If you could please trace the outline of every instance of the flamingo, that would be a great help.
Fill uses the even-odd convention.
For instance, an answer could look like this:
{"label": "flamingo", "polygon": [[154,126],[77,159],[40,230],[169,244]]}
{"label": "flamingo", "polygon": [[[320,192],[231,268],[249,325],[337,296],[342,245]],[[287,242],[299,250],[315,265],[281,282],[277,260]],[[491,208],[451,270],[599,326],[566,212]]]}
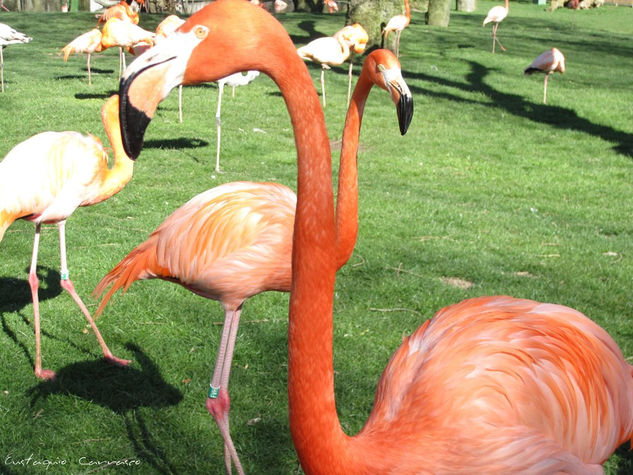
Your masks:
{"label": "flamingo", "polygon": [[101,43],[102,35],[101,31],[97,27],[80,35],[69,43],[61,50],[64,55],[64,61],[67,61],[71,53],[87,53],[87,65],[89,85],[91,85],[91,71],[90,62],[92,53],[102,51],[103,48]]}
{"label": "flamingo", "polygon": [[353,23],[355,24],[345,26],[333,35],[334,38],[341,38],[349,44],[353,48],[350,52],[350,58],[348,72],[348,86],[347,105],[348,107],[351,95],[352,72],[353,68],[353,59],[354,53],[361,54],[365,51],[369,38],[368,33],[362,25],[358,23]]}
{"label": "flamingo", "polygon": [[[285,186],[272,183],[237,182],[221,185],[198,195],[177,210],[161,224],[148,240],[136,247],[99,282],[94,294],[101,294],[110,286],[97,311],[98,316],[117,289],[126,289],[136,280],[158,278],[175,282],[204,297],[220,301],[225,311],[225,321],[207,407],[219,426],[227,447],[226,471],[230,471],[231,458],[241,473],[241,467],[228,428],[229,405],[228,386],[232,357],[242,306],[247,298],[267,290],[291,291],[291,240],[296,202],[295,194]],[[356,164],[360,129],[365,102],[372,86],[376,84],[389,92],[397,110],[401,134],[406,133],[413,113],[411,93],[402,77],[399,62],[389,50],[375,50],[366,60],[349,108],[344,128],[340,162],[337,210],[338,250],[338,267],[342,267],[350,258],[356,241],[358,226],[358,189]],[[151,53],[153,57],[160,58],[175,46],[161,43]],[[134,81],[136,66],[144,65],[145,58],[140,57],[128,68]],[[181,42],[182,35],[175,34],[172,42]]]}
{"label": "flamingo", "polygon": [[[297,49],[297,52],[302,59],[316,62],[320,64],[322,68],[321,73],[321,85],[323,106],[326,106],[325,84],[324,75],[325,69],[330,69],[330,65],[340,65],[350,57],[352,50],[359,54],[364,52],[368,39],[368,35],[364,29],[359,23],[342,28],[331,37],[326,37],[318,38]],[[348,104],[349,102],[349,92],[351,88],[351,73],[352,65],[350,61],[350,66],[348,76]]]}
{"label": "flamingo", "polygon": [[547,84],[549,76],[555,72],[564,73],[565,71],[565,58],[562,52],[556,48],[549,49],[540,55],[531,63],[529,67],[524,70],[524,75],[530,75],[536,72],[542,72],[545,74],[543,103],[546,104],[547,92]]}
{"label": "flamingo", "polygon": [[396,33],[396,56],[399,57],[399,49],[400,37],[403,30],[409,25],[411,18],[410,12],[410,8],[408,0],[404,0],[405,14],[399,14],[394,16],[389,20],[387,24],[383,29],[383,33],[385,40],[390,32],[395,31]]}
{"label": "flamingo", "polygon": [[131,48],[140,43],[143,43],[150,46],[154,45],[156,34],[153,32],[147,31],[133,23],[116,18],[110,18],[104,25],[102,31],[102,39],[101,41],[102,49],[118,46],[120,53],[120,63],[119,77],[126,67],[125,54],[123,48]]}
{"label": "flamingo", "polygon": [[109,19],[113,18],[117,18],[124,21],[128,21],[138,25],[139,21],[139,16],[138,12],[134,11],[126,1],[122,0],[121,2],[106,9],[102,15],[96,15],[98,21],[98,25],[106,23]]}
{"label": "flamingo", "polygon": [[76,132],[44,132],[36,135],[15,146],[0,163],[0,241],[11,223],[21,218],[35,223],[35,236],[29,278],[33,302],[36,350],[35,375],[42,379],[52,379],[56,375],[52,370],[42,369],[41,358],[40,319],[38,293],[39,282],[36,273],[41,224],[56,223],[59,229],[61,264],[61,287],[69,292],[91,326],[102,349],[105,359],[114,364],[125,366],[129,361],[115,357],[108,348],[88,310],[77,293],[69,276],[66,257],[65,230],[65,221],[78,206],[86,206],[98,203],[110,197],[122,189],[132,176],[133,162],[125,153],[122,147],[118,114],[118,96],[114,95],[102,107],[102,120],[114,151],[114,166],[108,170],[108,157],[99,139],[93,136],[84,136]]}
{"label": "flamingo", "polygon": [[[332,351],[334,286],[338,252],[333,200],[329,144],[323,111],[305,65],[301,64],[286,30],[268,14],[242,0],[216,0],[190,18],[173,40],[173,48],[165,55],[139,57],[120,85],[123,141],[127,153],[136,157],[142,146],[143,132],[164,92],[182,81],[188,84],[213,81],[239,70],[256,69],[270,76],[281,90],[293,125],[298,163],[297,203],[292,248],[292,284],[289,315],[288,378],[289,418],[292,438],[304,473],[599,473],[601,464],[619,445],[633,436],[633,367],[626,362],[618,346],[606,332],[581,313],[567,307],[504,296],[473,298],[443,309],[406,338],[393,355],[379,381],[372,412],[359,435],[346,436],[336,415]],[[139,77],[144,87],[150,84],[157,95],[149,98],[134,84]]]}
{"label": "flamingo", "polygon": [[490,22],[494,23],[492,30],[493,39],[492,48],[492,53],[496,52],[495,51],[495,43],[499,43],[499,45],[504,52],[506,49],[500,42],[497,37],[497,32],[500,22],[505,19],[509,12],[509,0],[505,0],[505,6],[498,5],[491,8],[488,12],[483,22],[483,26]]}
{"label": "flamingo", "polygon": [[4,92],[4,66],[3,51],[6,46],[11,44],[26,43],[30,42],[33,39],[22,33],[17,31],[8,25],[0,22],[0,78],[1,92]]}
{"label": "flamingo", "polygon": [[[235,87],[246,85],[253,81],[259,74],[259,71],[249,71],[244,75],[240,72],[230,75],[217,81],[218,85],[218,100],[215,118],[216,118],[217,141],[216,150],[216,164],[215,171],[221,174],[220,163],[220,152],[221,130],[221,103],[224,87],[226,85],[232,86],[232,97],[234,97],[235,91]],[[179,91],[180,89],[182,86],[179,86]]]}
{"label": "flamingo", "polygon": [[334,0],[324,0],[323,3],[328,7],[328,11],[329,13],[333,13],[338,12],[339,8],[337,2]]}

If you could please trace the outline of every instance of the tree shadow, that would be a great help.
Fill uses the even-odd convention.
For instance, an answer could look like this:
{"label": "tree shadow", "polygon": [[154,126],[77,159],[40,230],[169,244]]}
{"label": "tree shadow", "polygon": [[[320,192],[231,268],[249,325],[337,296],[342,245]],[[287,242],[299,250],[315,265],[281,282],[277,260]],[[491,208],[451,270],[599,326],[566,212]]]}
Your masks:
{"label": "tree shadow", "polygon": [[435,91],[415,86],[411,90],[433,97],[439,97],[460,102],[467,102],[502,109],[513,115],[538,123],[561,129],[568,129],[585,133],[614,144],[613,149],[620,154],[633,157],[633,134],[622,131],[609,126],[598,124],[580,116],[572,109],[556,105],[548,105],[540,103],[535,103],[518,94],[500,92],[491,87],[484,82],[485,77],[490,73],[490,69],[475,61],[468,61],[471,67],[471,71],[466,77],[466,82],[459,82],[421,73],[404,73],[405,78],[413,78],[454,88],[470,93],[475,91],[483,93],[493,100],[493,103],[459,97],[449,93]]}
{"label": "tree shadow", "polygon": [[113,95],[118,94],[118,90],[113,90],[99,93],[76,93],[74,97],[79,100],[94,99],[103,99],[103,100],[107,99]]}
{"label": "tree shadow", "polygon": [[[183,399],[182,393],[163,379],[156,364],[135,344],[129,343],[125,345],[128,350],[134,353],[134,361],[133,366],[123,368],[110,364],[104,359],[73,363],[57,371],[55,379],[40,382],[28,391],[31,396],[31,407],[39,401],[53,395],[61,395],[77,397],[109,409],[118,414],[122,415],[140,408],[149,408],[156,409],[176,405]],[[140,370],[134,367],[137,363],[141,366]]]}

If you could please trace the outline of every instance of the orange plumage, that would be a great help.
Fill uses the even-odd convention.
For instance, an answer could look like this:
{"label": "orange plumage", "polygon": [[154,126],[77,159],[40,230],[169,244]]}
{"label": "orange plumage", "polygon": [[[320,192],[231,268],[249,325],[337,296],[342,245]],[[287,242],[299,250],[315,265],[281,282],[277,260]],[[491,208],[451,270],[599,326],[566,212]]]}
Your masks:
{"label": "orange plumage", "polygon": [[[332,189],[331,156],[323,111],[309,74],[283,27],[260,9],[242,0],[217,0],[190,18],[180,31],[190,51],[179,51],[177,64],[187,63],[183,78],[189,83],[212,81],[236,71],[253,68],[270,75],[279,86],[292,119],[298,158],[297,204],[293,237],[292,282],[288,336],[288,392],[290,429],[304,473],[344,474],[357,473],[601,473],[604,459],[633,433],[633,372],[613,340],[586,316],[565,307],[506,297],[482,297],[445,308],[413,334],[396,351],[379,382],[374,408],[364,428],[353,438],[343,432],[336,412],[332,345],[334,288],[338,252]],[[131,66],[121,94],[128,95],[122,115],[136,116],[141,106],[150,118],[158,103],[137,98],[139,88],[129,87],[140,77],[161,89],[166,82],[159,79],[173,71],[149,67],[142,72]],[[127,123],[127,148],[138,152],[139,125]],[[165,60],[160,49],[152,64]]]}
{"label": "orange plumage", "polygon": [[87,65],[89,84],[91,84],[91,71],[90,62],[92,53],[97,52],[101,52],[103,49],[101,42],[102,34],[98,28],[95,28],[79,36],[66,45],[61,51],[64,56],[64,61],[67,61],[69,56],[74,53],[83,53],[87,54]]}

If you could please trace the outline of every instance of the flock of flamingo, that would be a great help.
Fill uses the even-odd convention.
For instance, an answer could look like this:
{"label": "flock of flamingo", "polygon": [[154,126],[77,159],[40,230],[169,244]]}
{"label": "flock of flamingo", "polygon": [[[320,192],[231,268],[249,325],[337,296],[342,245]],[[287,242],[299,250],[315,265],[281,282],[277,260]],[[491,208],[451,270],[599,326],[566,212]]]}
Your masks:
{"label": "flock of flamingo", "polygon": [[[113,165],[108,169],[108,156],[99,138],[74,132],[43,132],[15,146],[0,163],[0,240],[12,222],[23,218],[36,224],[29,278],[33,301],[36,349],[35,376],[45,379],[55,378],[54,371],[42,368],[38,287],[36,268],[41,224],[54,223],[59,227],[62,287],[70,293],[92,327],[107,360],[123,367],[131,362],[112,355],[70,280],[66,259],[65,221],[77,207],[99,203],[121,190],[132,177],[134,161],[142,151],[144,133],[160,102],[176,87],[223,80],[242,71],[258,71],[271,77],[284,97],[294,131],[298,168],[297,193],[277,183],[230,182],[201,193],[176,210],[142,243],[121,260],[98,284],[94,293],[103,295],[96,315],[101,313],[113,294],[139,280],[157,278],[176,283],[204,297],[220,301],[226,314],[206,406],[219,428],[225,444],[225,470],[245,473],[229,432],[229,376],[243,301],[266,290],[290,292],[288,343],[290,434],[305,473],[602,473],[602,464],[621,443],[633,437],[633,370],[612,338],[586,316],[568,307],[503,296],[473,298],[442,309],[407,338],[393,354],[378,383],[373,409],[362,430],[355,437],[344,434],[336,412],[332,352],[334,275],[351,257],[358,233],[358,196],[357,159],[360,130],[366,101],[374,84],[388,93],[395,106],[401,135],[407,132],[413,113],[413,97],[404,79],[397,54],[380,48],[367,55],[350,99],[343,131],[336,205],[333,197],[330,147],[324,119],[325,89],[321,78],[323,107],[303,59],[324,61],[306,47],[297,49],[281,24],[265,10],[243,0],[216,0],[168,32],[142,33],[145,51],[123,71],[118,94],[104,102],[101,120],[113,151]],[[116,19],[136,26],[132,15],[121,5],[129,20],[103,15],[100,43],[95,40],[98,28],[86,34],[93,46],[86,49],[74,40],[63,51],[87,53],[90,83],[90,54],[113,44],[132,49],[139,44],[103,42],[108,23]],[[359,25],[350,25],[322,43],[337,45],[340,52],[363,52],[368,39]],[[406,0],[406,15],[393,23],[391,31],[401,32],[411,18]],[[546,58],[540,56],[525,72],[536,71]],[[12,30],[16,41],[29,41]]]}

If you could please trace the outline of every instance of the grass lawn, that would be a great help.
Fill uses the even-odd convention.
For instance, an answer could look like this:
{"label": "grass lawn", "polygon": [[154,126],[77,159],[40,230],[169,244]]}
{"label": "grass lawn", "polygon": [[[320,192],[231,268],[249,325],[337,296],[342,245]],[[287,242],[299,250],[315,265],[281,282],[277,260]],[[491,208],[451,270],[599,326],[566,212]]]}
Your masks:
{"label": "grass lawn", "polygon": [[[345,431],[358,432],[369,413],[378,377],[401,340],[442,307],[472,296],[505,294],[568,305],[588,315],[611,334],[630,360],[633,356],[633,215],[631,177],[633,170],[633,8],[607,7],[589,11],[547,10],[530,2],[512,2],[498,35],[508,52],[492,54],[490,28],[480,26],[488,9],[501,2],[479,1],[476,13],[453,13],[449,29],[426,27],[423,13],[415,12],[400,45],[403,73],[415,97],[415,114],[407,136],[400,137],[389,95],[374,91],[366,110],[360,148],[360,234],[353,257],[338,275],[335,300],[334,355],[337,406]],[[20,220],[9,228],[0,247],[0,474],[43,472],[50,460],[50,472],[93,473],[105,469],[98,461],[126,461],[140,465],[107,468],[123,473],[223,473],[222,439],[204,404],[224,314],[220,306],[165,281],[136,282],[124,296],[115,296],[97,324],[115,355],[135,360],[128,371],[107,366],[78,308],[59,286],[59,253],[56,227],[43,229],[39,261],[44,366],[59,372],[55,382],[39,382],[34,376],[33,312],[27,279],[34,225]],[[222,174],[214,173],[216,85],[184,88],[184,123],[179,124],[176,92],[163,102],[148,129],[133,179],[121,192],[102,204],[77,210],[67,223],[70,276],[92,312],[98,304],[89,296],[100,278],[179,206],[202,190],[236,180],[278,181],[294,188],[296,176],[294,140],[284,102],[270,78],[263,76],[223,98]],[[88,86],[84,55],[73,56],[64,64],[58,49],[96,23],[92,14],[23,14],[0,12],[0,21],[34,37],[33,42],[4,49],[6,92],[0,96],[0,157],[27,137],[45,130],[75,130],[105,138],[98,111],[106,98],[118,90],[118,55],[114,49],[93,56],[93,86]],[[288,428],[286,381],[287,294],[269,293],[250,299],[244,307],[231,377],[232,434],[247,473],[301,473]],[[298,46],[342,27],[344,15],[281,14],[280,18]],[[333,142],[340,139],[345,112],[347,66],[326,71],[328,131]],[[542,104],[543,76],[524,77],[522,72],[537,55],[556,45],[567,57],[567,73],[550,77],[547,106]],[[606,473],[633,473],[633,456],[624,447],[606,463]],[[141,26],[153,30],[163,15],[141,15]],[[318,88],[319,66],[309,66]]]}

